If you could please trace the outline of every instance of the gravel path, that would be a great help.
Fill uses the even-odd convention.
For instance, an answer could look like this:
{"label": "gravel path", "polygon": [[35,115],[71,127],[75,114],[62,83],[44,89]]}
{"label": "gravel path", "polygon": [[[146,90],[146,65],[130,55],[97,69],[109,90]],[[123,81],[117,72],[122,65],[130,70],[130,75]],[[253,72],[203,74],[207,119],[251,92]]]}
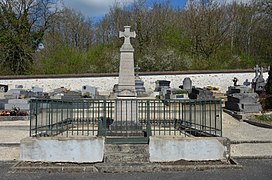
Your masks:
{"label": "gravel path", "polygon": [[227,137],[232,141],[271,141],[272,143],[272,129],[264,128],[251,125],[245,122],[241,122],[237,120],[228,114],[227,113],[223,113],[223,137]]}

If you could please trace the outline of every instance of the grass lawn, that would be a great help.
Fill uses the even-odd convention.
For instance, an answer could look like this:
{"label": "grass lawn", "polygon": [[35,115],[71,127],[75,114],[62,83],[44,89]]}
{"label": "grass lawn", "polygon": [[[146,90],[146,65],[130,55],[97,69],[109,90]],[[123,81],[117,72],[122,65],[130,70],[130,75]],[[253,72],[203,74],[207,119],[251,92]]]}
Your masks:
{"label": "grass lawn", "polygon": [[270,115],[266,115],[256,116],[256,119],[263,121],[272,121],[272,114],[268,114]]}

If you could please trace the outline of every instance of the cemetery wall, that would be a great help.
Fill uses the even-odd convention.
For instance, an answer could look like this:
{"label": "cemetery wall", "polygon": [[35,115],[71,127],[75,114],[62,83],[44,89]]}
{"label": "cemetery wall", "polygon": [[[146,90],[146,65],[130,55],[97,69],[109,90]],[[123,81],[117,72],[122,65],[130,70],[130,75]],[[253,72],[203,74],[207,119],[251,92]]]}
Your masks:
{"label": "cemetery wall", "polygon": [[[57,88],[64,87],[71,90],[82,90],[82,86],[85,85],[93,86],[97,87],[99,92],[104,95],[108,94],[112,91],[114,84],[118,84],[118,78],[117,74],[98,74],[96,75],[74,75],[61,76],[63,75],[55,76],[26,76],[12,77],[8,76],[4,77],[0,77],[0,84],[4,84],[9,86],[9,90],[15,87],[15,85],[23,85],[24,89],[31,89],[34,85],[43,88],[47,92],[51,92]],[[254,71],[236,71],[218,71],[214,72],[208,71],[209,72],[203,71],[196,72],[169,73],[165,72],[161,73],[158,72],[154,74],[149,73],[140,74],[140,76],[144,82],[145,87],[147,92],[150,93],[155,89],[155,80],[166,80],[171,81],[170,87],[177,88],[182,84],[183,79],[187,77],[191,78],[193,85],[197,87],[214,86],[219,87],[221,92],[227,91],[228,86],[233,85],[232,79],[235,77],[239,79],[238,84],[242,84],[247,78],[250,83],[255,76]],[[264,78],[267,79],[268,77],[268,72],[264,73]]]}

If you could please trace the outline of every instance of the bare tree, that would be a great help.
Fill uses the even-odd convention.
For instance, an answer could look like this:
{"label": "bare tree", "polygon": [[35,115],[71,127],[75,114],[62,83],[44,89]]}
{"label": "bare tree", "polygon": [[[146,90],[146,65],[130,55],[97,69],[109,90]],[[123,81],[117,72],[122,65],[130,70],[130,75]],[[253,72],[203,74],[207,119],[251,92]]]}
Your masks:
{"label": "bare tree", "polygon": [[36,50],[37,46],[42,40],[45,32],[48,28],[51,20],[53,16],[57,13],[57,9],[55,5],[55,1],[51,0],[0,0],[0,31],[1,35],[0,42],[0,51],[3,55],[0,60],[1,65],[5,67],[10,69],[14,74],[22,74],[26,73],[31,66],[33,62],[33,54]]}

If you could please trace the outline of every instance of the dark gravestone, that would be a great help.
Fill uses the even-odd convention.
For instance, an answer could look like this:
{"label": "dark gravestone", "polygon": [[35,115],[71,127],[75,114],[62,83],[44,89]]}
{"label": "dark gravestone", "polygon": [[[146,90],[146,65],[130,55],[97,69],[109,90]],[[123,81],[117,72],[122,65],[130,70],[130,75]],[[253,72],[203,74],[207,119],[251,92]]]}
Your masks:
{"label": "dark gravestone", "polygon": [[247,86],[231,86],[229,87],[228,88],[227,95],[233,94],[236,93],[254,93],[254,90],[251,88]]}
{"label": "dark gravestone", "polygon": [[144,86],[144,83],[140,78],[136,78],[135,81],[135,86],[136,92],[138,96],[143,94],[147,91],[146,90]]}
{"label": "dark gravestone", "polygon": [[144,86],[144,83],[140,77],[139,74],[140,67],[137,65],[135,68],[135,73],[136,71],[135,78],[135,89],[138,97],[139,96],[143,96],[145,94],[146,90]]}
{"label": "dark gravestone", "polygon": [[232,86],[228,88],[227,96],[227,100],[225,103],[225,108],[230,110],[245,113],[256,113],[262,111],[261,106],[258,102],[258,94],[253,92],[255,91],[251,88],[247,86]]}
{"label": "dark gravestone", "polygon": [[[256,93],[261,94],[265,89],[266,82],[264,78],[263,77],[263,73],[264,69],[262,67],[260,68],[259,69],[258,64],[255,69],[254,67],[255,71],[255,76],[253,80],[252,81],[252,87]],[[261,74],[258,74],[259,73]]]}
{"label": "dark gravestone", "polygon": [[8,90],[8,85],[0,85],[0,92],[7,92]]}
{"label": "dark gravestone", "polygon": [[204,100],[208,100],[213,99],[213,93],[210,91],[206,89],[198,88],[192,88],[192,92],[189,94],[189,98],[191,99]]}
{"label": "dark gravestone", "polygon": [[8,99],[0,99],[0,108],[1,110],[5,109],[5,104],[9,103],[8,102]]}
{"label": "dark gravestone", "polygon": [[163,90],[161,89],[169,89],[170,87],[170,81],[162,80],[157,80],[156,83],[155,92],[159,92]]}
{"label": "dark gravestone", "polygon": [[144,86],[144,83],[140,77],[139,74],[140,67],[138,65],[134,68],[136,73],[135,76],[135,89],[138,97],[139,96],[145,96],[146,94],[145,95],[146,90]]}
{"label": "dark gravestone", "polygon": [[246,81],[242,84],[245,86],[250,86],[250,84],[251,84],[248,80],[247,78]]}

